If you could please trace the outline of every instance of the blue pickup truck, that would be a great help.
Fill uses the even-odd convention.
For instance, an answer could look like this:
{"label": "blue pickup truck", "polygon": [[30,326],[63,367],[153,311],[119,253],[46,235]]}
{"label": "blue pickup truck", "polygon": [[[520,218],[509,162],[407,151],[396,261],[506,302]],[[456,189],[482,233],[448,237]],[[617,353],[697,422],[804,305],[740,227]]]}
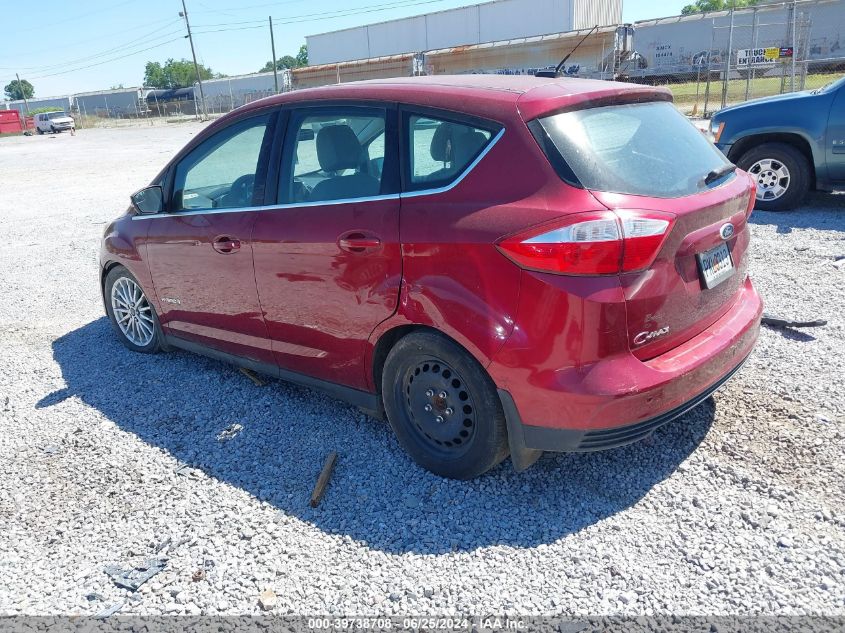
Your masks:
{"label": "blue pickup truck", "polygon": [[757,182],[757,209],[779,211],[793,208],[801,202],[809,190],[828,190],[845,188],[845,76],[823,88],[755,100],[721,110],[711,118],[710,132],[715,143],[732,162],[755,177]]}

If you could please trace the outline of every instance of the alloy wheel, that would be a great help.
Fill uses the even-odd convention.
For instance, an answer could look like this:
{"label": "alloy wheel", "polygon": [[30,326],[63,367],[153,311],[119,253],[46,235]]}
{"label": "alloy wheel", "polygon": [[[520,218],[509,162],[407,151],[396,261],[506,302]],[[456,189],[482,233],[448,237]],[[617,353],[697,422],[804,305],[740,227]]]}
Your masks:
{"label": "alloy wheel", "polygon": [[146,347],[151,343],[155,335],[155,323],[151,307],[139,285],[133,280],[127,277],[121,277],[113,284],[111,292],[111,305],[115,320],[123,335],[133,344],[139,347]]}
{"label": "alloy wheel", "polygon": [[757,191],[756,198],[761,201],[778,199],[786,193],[790,183],[790,174],[788,169],[785,164],[774,159],[763,159],[757,161],[749,168],[748,172],[754,177],[757,182]]}

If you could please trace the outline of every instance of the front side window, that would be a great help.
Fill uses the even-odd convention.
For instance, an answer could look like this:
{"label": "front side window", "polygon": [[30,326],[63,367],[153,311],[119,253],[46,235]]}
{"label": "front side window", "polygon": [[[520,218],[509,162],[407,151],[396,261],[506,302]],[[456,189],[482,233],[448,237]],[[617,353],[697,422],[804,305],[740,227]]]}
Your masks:
{"label": "front side window", "polygon": [[386,119],[384,111],[368,108],[351,108],[347,110],[337,109],[321,113],[304,111],[294,115],[288,128],[291,141],[287,143],[287,167],[281,171],[280,198],[282,203],[303,203],[357,199],[378,196],[382,191],[385,145]]}
{"label": "front side window", "polygon": [[421,189],[444,186],[458,178],[490,142],[493,134],[490,130],[463,123],[426,116],[411,114],[406,120],[409,154],[409,184],[411,189]]}
{"label": "front side window", "polygon": [[256,182],[264,178],[260,168],[269,138],[268,129],[272,114],[266,114],[235,123],[213,136],[191,152],[176,167],[171,210],[199,210],[223,208],[247,208],[261,204],[260,196],[256,196]]}

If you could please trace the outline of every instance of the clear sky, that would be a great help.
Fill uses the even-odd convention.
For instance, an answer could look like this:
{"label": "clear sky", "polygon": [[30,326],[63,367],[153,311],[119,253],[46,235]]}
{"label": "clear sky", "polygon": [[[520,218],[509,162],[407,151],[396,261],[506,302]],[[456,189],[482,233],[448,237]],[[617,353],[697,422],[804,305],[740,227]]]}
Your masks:
{"label": "clear sky", "polygon": [[[34,85],[36,98],[109,88],[116,85],[137,86],[142,83],[145,62],[191,57],[181,17],[181,0],[92,0],[84,2],[69,2],[65,0],[40,0],[32,5],[20,4],[0,37],[0,88],[14,79],[17,72]],[[233,75],[258,71],[271,57],[267,16],[273,15],[277,57],[296,53],[307,35],[476,3],[480,0],[258,0],[235,3],[225,0],[186,0],[199,61],[218,72]],[[623,20],[627,22],[676,14],[690,0],[623,0]]]}

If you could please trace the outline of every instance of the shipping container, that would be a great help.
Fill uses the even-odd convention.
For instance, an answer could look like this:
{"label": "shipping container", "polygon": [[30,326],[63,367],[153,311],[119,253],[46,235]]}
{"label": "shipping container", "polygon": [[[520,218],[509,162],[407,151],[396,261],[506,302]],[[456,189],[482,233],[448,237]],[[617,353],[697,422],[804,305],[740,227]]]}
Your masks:
{"label": "shipping container", "polygon": [[336,62],[434,50],[459,46],[496,42],[566,32],[606,25],[615,25],[621,22],[622,0],[496,0],[489,2],[311,36],[307,37],[309,62],[319,65]]}

